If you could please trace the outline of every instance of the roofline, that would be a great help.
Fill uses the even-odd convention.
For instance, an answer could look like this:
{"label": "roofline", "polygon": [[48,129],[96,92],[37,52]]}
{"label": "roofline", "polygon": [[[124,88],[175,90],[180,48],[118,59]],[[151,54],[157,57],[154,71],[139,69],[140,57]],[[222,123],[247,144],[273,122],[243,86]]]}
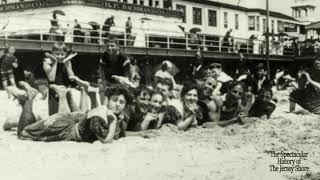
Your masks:
{"label": "roofline", "polygon": [[[191,2],[199,4],[211,5],[213,6],[227,8],[240,11],[253,12],[257,12],[263,15],[267,14],[266,13],[266,10],[258,8],[247,8],[242,6],[238,6],[230,4],[214,1],[205,0],[201,0],[201,4],[198,0],[180,0],[183,1]],[[292,17],[282,13],[273,11],[270,11],[270,16],[275,17],[282,18],[280,19],[285,19],[297,22],[299,22],[298,20]]]}

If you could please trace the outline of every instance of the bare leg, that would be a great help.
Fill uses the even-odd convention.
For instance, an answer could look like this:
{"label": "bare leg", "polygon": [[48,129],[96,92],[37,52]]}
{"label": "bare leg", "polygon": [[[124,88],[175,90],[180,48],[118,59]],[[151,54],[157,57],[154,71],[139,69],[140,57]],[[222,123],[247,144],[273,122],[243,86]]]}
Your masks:
{"label": "bare leg", "polygon": [[100,88],[89,87],[88,89],[88,93],[91,100],[91,105],[92,109],[98,107],[102,105],[101,102],[100,94],[99,89]]}
{"label": "bare leg", "polygon": [[4,80],[3,82],[3,86],[7,93],[9,100],[11,96],[11,95],[7,87],[8,87],[8,83],[7,80]]}
{"label": "bare leg", "polygon": [[70,76],[69,79],[77,83],[80,87],[81,91],[80,108],[81,111],[84,112],[88,110],[89,110],[88,103],[88,98],[89,98],[88,94],[88,90],[90,86],[90,83],[86,81],[84,81],[75,76]]}
{"label": "bare leg", "polygon": [[19,99],[21,96],[25,96],[27,95],[26,91],[20,89],[15,86],[7,86],[6,89],[11,96],[12,94],[15,98]]}
{"label": "bare leg", "polygon": [[79,103],[78,105],[77,102],[75,100],[74,93],[75,93],[73,89],[69,89],[68,94],[67,98],[68,97],[69,106],[72,112],[80,111]]}
{"label": "bare leg", "polygon": [[15,79],[11,77],[9,80],[10,80],[11,87],[12,86],[16,86]]}
{"label": "bare leg", "polygon": [[294,112],[295,111],[296,103],[291,101],[290,102],[289,112]]}
{"label": "bare leg", "polygon": [[66,95],[67,97],[67,92],[68,92],[66,88],[67,87],[56,85],[50,85],[51,90],[52,89],[58,94],[59,98],[59,102],[58,113],[70,113],[71,111],[68,104],[67,98]]}
{"label": "bare leg", "polygon": [[23,104],[23,110],[20,117],[18,125],[18,129],[17,133],[19,138],[21,135],[21,133],[25,127],[31,124],[36,122],[36,119],[33,113],[33,108],[32,110],[33,105],[33,101],[36,95],[36,93],[28,93],[28,100],[26,100]]}

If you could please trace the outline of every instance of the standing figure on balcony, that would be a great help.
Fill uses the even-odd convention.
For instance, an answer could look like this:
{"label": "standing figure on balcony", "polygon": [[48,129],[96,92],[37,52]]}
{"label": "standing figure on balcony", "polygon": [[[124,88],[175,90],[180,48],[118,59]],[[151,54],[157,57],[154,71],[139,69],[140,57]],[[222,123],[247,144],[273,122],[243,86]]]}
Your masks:
{"label": "standing figure on balcony", "polygon": [[74,42],[82,43],[83,42],[83,38],[81,36],[85,35],[82,33],[81,26],[76,18],[74,21],[73,36],[74,34]]}
{"label": "standing figure on balcony", "polygon": [[138,30],[138,34],[137,32],[134,44],[134,47],[146,47],[146,42],[145,37],[146,33],[145,31],[146,29],[144,20],[142,18],[141,22],[140,27]]}
{"label": "standing figure on balcony", "polygon": [[102,32],[104,40],[106,43],[106,38],[109,38],[110,35],[110,31],[112,26],[115,26],[114,20],[114,16],[112,15],[111,17],[106,19],[104,23],[103,28],[102,27],[103,33]]}
{"label": "standing figure on balcony", "polygon": [[69,25],[71,24],[67,24],[65,35],[65,43],[72,43],[73,41],[73,28]]}

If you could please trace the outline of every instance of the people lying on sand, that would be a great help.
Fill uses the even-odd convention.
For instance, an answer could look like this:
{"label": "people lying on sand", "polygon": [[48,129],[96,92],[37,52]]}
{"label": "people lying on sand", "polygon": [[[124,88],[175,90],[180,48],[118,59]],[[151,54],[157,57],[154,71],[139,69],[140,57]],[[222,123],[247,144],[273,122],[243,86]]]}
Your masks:
{"label": "people lying on sand", "polygon": [[203,127],[213,127],[217,125],[224,127],[230,125],[238,123],[242,124],[243,122],[242,121],[245,116],[245,112],[244,114],[245,109],[243,105],[242,98],[243,94],[245,91],[245,87],[244,83],[240,82],[234,82],[230,84],[228,92],[220,98],[219,98],[215,101],[217,108],[215,115],[219,120],[216,122],[210,122],[204,123]]}
{"label": "people lying on sand", "polygon": [[261,89],[258,96],[255,101],[248,113],[248,116],[251,117],[256,117],[261,118],[266,117],[268,120],[274,111],[276,107],[276,102],[275,102],[272,100],[273,96],[272,90],[268,89]]}
{"label": "people lying on sand", "polygon": [[[67,90],[64,86],[52,85],[51,86],[57,93],[59,97],[59,112],[49,117],[48,119],[36,122],[36,121],[32,112],[32,105],[34,97],[34,94],[28,94],[28,100],[26,100],[23,106],[23,112],[19,122],[18,133],[18,137],[23,140],[48,141],[46,142],[55,141],[68,141],[87,142],[91,143],[97,140],[103,143],[109,143],[113,141],[113,139],[117,139],[124,136],[124,130],[125,128],[123,124],[126,120],[127,117],[124,110],[131,99],[128,91],[122,87],[115,87],[109,88],[106,94],[109,100],[107,106],[97,106],[90,110],[86,109],[87,102],[90,85],[88,82],[82,81],[77,78],[73,78],[82,89],[81,92],[81,101],[82,107],[80,111],[71,112],[70,108],[66,99]],[[95,93],[99,94],[96,90]]]}
{"label": "people lying on sand", "polygon": [[[69,77],[74,75],[74,73],[72,69],[72,65],[70,61],[76,54],[71,55],[67,58],[67,49],[65,44],[61,42],[58,42],[53,45],[52,52],[52,54],[48,53],[46,53],[47,58],[45,58],[43,64],[43,68],[47,76],[49,83],[50,84],[54,84],[68,86],[70,83]],[[51,115],[58,112],[58,101],[57,94],[53,91],[49,89],[49,114]]]}
{"label": "people lying on sand", "polygon": [[[27,97],[27,93],[31,94],[36,93],[37,93],[33,104],[33,113],[37,121],[45,119],[49,116],[48,113],[48,106],[47,108],[48,101],[47,96],[48,98],[48,84],[46,80],[36,80],[34,83],[35,89],[28,84],[27,82],[23,82],[19,81],[17,85],[21,88],[10,86],[9,85],[9,90],[18,101],[23,102]],[[16,114],[10,114],[6,119],[3,125],[3,129],[6,131],[10,130],[14,128],[18,127],[19,117],[22,114],[18,114],[21,113],[19,112]]]}
{"label": "people lying on sand", "polygon": [[[192,127],[194,127],[198,125],[198,121],[203,121],[203,114],[201,109],[198,105],[199,100],[198,95],[199,91],[197,85],[191,82],[188,82],[184,84],[184,85],[181,92],[181,98],[180,105],[176,102],[171,104],[171,106],[175,107],[178,112],[179,112],[181,117],[177,120],[176,124],[179,130],[183,130],[183,131],[187,130]],[[182,109],[179,108],[182,107]]]}
{"label": "people lying on sand", "polygon": [[275,82],[277,89],[278,90],[285,90],[289,87],[295,87],[295,79],[292,77],[290,75],[287,69],[283,69],[285,70],[280,70],[276,73]]}
{"label": "people lying on sand", "polygon": [[163,119],[164,113],[165,112],[159,112],[163,109],[163,105],[162,105],[165,100],[165,97],[161,92],[157,91],[158,92],[153,92],[151,97],[149,105],[148,110],[142,117],[140,117],[141,122],[139,123],[138,124],[137,130],[140,131],[144,131],[148,129],[157,129],[161,127]]}
{"label": "people lying on sand", "polygon": [[169,100],[170,97],[172,93],[173,88],[173,84],[171,80],[166,78],[157,78],[154,82],[153,89],[159,91],[163,93],[167,100]]}
{"label": "people lying on sand", "polygon": [[257,96],[261,88],[272,89],[272,88],[274,85],[275,84],[273,80],[268,79],[267,75],[267,71],[264,64],[263,63],[259,63],[255,68],[255,71],[253,75],[245,75],[241,77],[238,78],[238,80],[244,82],[248,88],[252,89],[252,93]]}
{"label": "people lying on sand", "polygon": [[224,90],[233,79],[222,70],[222,65],[219,63],[213,63],[211,64],[210,64],[209,68],[211,71],[211,73],[210,73],[214,79],[218,81],[217,87],[215,89],[213,93],[215,95],[220,95],[221,93],[223,94],[225,90]]}
{"label": "people lying on sand", "polygon": [[219,120],[219,117],[215,116],[217,111],[216,100],[217,100],[217,96],[213,95],[213,92],[218,82],[214,79],[211,77],[206,77],[205,80],[204,84],[200,85],[199,94],[199,100],[198,104],[201,108],[203,111],[203,122],[199,121],[198,124],[199,125],[203,125],[203,123],[208,122],[214,122]]}
{"label": "people lying on sand", "polygon": [[136,128],[138,127],[138,124],[148,111],[150,105],[150,101],[152,93],[152,90],[145,86],[141,86],[136,89],[134,94],[135,96],[134,102],[129,108],[129,116],[130,118],[127,130],[130,131],[136,131],[140,128]]}
{"label": "people lying on sand", "polygon": [[291,93],[289,98],[290,102],[290,107],[289,111],[294,113],[295,109],[295,105],[297,104],[301,106],[303,108],[311,112],[316,114],[320,114],[320,83],[320,56],[318,56],[313,65],[313,68],[307,71],[308,70],[302,70],[298,72],[297,82],[298,84],[298,89],[295,90]]}

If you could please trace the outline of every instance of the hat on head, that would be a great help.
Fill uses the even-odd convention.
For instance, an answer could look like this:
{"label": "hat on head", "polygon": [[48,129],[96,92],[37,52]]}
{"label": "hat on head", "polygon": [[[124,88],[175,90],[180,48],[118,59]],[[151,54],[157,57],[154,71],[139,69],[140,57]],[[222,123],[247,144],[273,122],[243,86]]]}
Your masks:
{"label": "hat on head", "polygon": [[216,67],[221,68],[222,67],[221,63],[212,63],[212,65],[211,63],[209,67],[211,68],[215,68]]}

